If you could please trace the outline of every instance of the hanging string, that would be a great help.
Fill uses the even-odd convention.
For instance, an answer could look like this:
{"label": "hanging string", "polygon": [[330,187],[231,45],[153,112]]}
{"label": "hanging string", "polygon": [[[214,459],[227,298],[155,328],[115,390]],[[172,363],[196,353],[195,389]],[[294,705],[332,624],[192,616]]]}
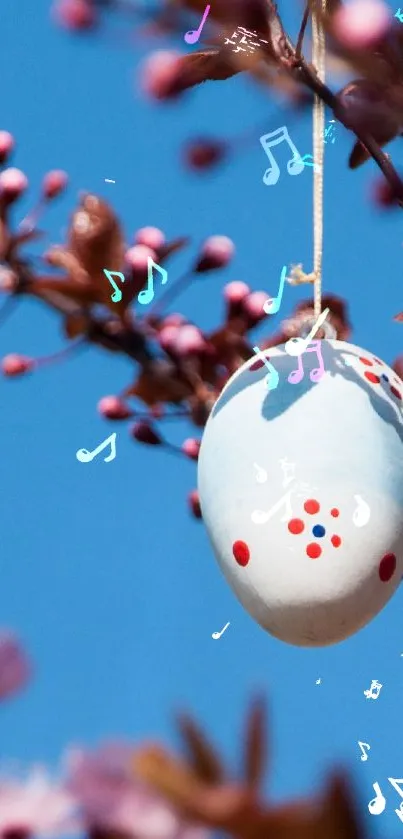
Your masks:
{"label": "hanging string", "polygon": [[[288,281],[295,285],[310,282],[314,284],[314,311],[316,320],[321,313],[322,265],[323,243],[323,183],[325,107],[321,99],[315,95],[313,109],[313,160],[314,164],[313,175],[313,223],[314,267],[312,272],[306,275],[302,268],[302,264],[293,267]],[[312,60],[321,81],[325,82],[325,35],[322,21],[313,12],[312,17]],[[326,11],[326,0],[321,0],[322,12]]]}

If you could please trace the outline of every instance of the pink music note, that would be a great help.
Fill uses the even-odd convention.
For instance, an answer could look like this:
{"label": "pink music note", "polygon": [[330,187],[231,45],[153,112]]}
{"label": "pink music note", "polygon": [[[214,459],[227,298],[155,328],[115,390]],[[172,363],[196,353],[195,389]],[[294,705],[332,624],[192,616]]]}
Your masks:
{"label": "pink music note", "polygon": [[206,19],[210,10],[210,5],[207,5],[200,24],[199,28],[196,30],[191,30],[187,32],[184,36],[184,40],[189,44],[194,44],[199,40],[200,34]]}
{"label": "pink music note", "polygon": [[167,271],[153,261],[151,257],[148,257],[148,273],[147,288],[142,290],[138,295],[138,302],[143,305],[146,305],[152,301],[154,297],[153,276],[153,267],[162,274],[162,285],[166,284],[168,279],[168,275]]}
{"label": "pink music note", "polygon": [[[312,382],[316,383],[321,379],[325,372],[324,368],[324,364],[321,352],[320,340],[312,341],[312,345],[305,350],[305,352],[316,352],[320,367],[311,370],[310,377]],[[288,377],[288,381],[292,384],[296,384],[300,382],[304,376],[304,370],[303,366],[302,355],[298,355],[298,369],[292,372]]]}
{"label": "pink music note", "polygon": [[294,155],[287,163],[287,170],[290,175],[297,175],[303,172],[305,164],[302,161],[297,149],[290,137],[286,126],[283,126],[268,134],[264,135],[260,138],[261,144],[271,163],[271,167],[267,169],[263,177],[263,182],[267,185],[275,185],[279,178],[280,172],[279,167],[270,149],[285,140],[289,146]]}

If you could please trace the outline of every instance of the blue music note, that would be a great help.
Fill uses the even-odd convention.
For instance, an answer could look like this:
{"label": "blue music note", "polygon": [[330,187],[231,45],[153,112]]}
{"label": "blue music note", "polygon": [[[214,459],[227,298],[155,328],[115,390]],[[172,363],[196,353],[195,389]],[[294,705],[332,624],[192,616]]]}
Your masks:
{"label": "blue music note", "polygon": [[141,291],[138,295],[138,302],[143,305],[146,305],[152,301],[154,297],[153,276],[153,267],[162,274],[162,285],[166,284],[168,279],[168,275],[167,271],[153,261],[151,257],[148,257],[148,273],[147,288]]}
{"label": "blue music note", "polygon": [[266,382],[269,390],[273,390],[276,389],[279,383],[279,374],[275,369],[270,363],[259,348],[255,346],[253,348],[255,352],[260,355],[266,366],[269,370],[269,374],[266,378]]}

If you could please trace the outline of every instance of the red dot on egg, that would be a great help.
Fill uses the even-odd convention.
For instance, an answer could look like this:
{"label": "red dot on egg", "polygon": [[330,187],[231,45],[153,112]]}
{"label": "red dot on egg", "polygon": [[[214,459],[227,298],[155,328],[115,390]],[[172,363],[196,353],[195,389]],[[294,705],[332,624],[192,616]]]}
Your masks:
{"label": "red dot on egg", "polygon": [[363,357],[359,357],[359,359],[362,363],[366,365],[373,366],[373,362],[368,359],[367,359]]}
{"label": "red dot on egg", "polygon": [[304,523],[301,519],[295,518],[289,521],[288,525],[288,529],[292,534],[297,535],[301,533],[304,529],[305,527]]}
{"label": "red dot on egg", "polygon": [[308,499],[304,504],[304,508],[307,513],[313,515],[318,512],[319,512],[320,508],[320,504],[314,499]]}
{"label": "red dot on egg", "polygon": [[392,394],[401,400],[402,398],[400,393],[397,389],[396,387],[392,386],[390,388]]}
{"label": "red dot on egg", "polygon": [[334,547],[339,547],[341,544],[341,538],[337,535],[333,535],[331,538],[331,543],[332,543]]}
{"label": "red dot on egg", "polygon": [[396,556],[392,553],[387,553],[382,559],[379,565],[378,574],[379,572],[379,577],[382,582],[386,582],[390,580],[394,573],[396,568]]}
{"label": "red dot on egg", "polygon": [[237,563],[241,566],[245,566],[248,564],[250,557],[250,553],[248,545],[242,540],[238,540],[234,542],[232,550],[234,557]]}
{"label": "red dot on egg", "polygon": [[332,517],[338,517],[340,513],[339,512],[338,508],[332,508],[330,512],[331,512]]}
{"label": "red dot on egg", "polygon": [[249,371],[251,371],[252,372],[257,370],[264,366],[264,361],[260,358],[259,358],[249,367]]}
{"label": "red dot on egg", "polygon": [[383,365],[383,362],[374,356],[373,359],[374,357],[375,362],[379,364],[379,365]]}
{"label": "red dot on egg", "polygon": [[371,382],[374,383],[379,383],[380,381],[380,377],[371,372],[367,372],[367,370],[364,374],[365,378]]}
{"label": "red dot on egg", "polygon": [[321,547],[316,543],[311,543],[307,545],[306,551],[307,555],[312,559],[316,559],[317,558],[321,555],[322,551]]}

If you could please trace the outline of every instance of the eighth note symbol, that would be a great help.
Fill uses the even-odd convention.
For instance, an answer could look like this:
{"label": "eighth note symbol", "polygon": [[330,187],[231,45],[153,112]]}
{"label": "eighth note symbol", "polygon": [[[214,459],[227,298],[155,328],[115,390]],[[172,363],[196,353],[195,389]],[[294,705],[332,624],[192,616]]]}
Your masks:
{"label": "eighth note symbol", "polygon": [[112,274],[116,276],[123,282],[125,281],[125,277],[123,273],[115,271],[110,271],[106,269],[103,269],[104,272],[111,284],[115,290],[112,294],[111,297],[112,302],[120,302],[122,298],[122,291],[118,287],[115,282],[112,278]]}
{"label": "eighth note symbol", "polygon": [[[310,380],[315,383],[319,382],[325,372],[323,358],[321,352],[321,340],[312,341],[312,346],[306,349],[304,353],[312,352],[316,352],[319,363],[319,367],[314,369],[310,372]],[[298,354],[298,368],[289,375],[288,378],[289,383],[296,384],[300,382],[304,376],[305,372],[304,370],[302,356]]]}
{"label": "eighth note symbol", "polygon": [[162,285],[166,284],[168,279],[168,275],[167,271],[153,261],[151,257],[148,257],[148,271],[147,288],[141,291],[138,295],[138,302],[143,305],[146,305],[152,301],[154,297],[153,274],[153,267],[162,274]]}
{"label": "eighth note symbol", "polygon": [[287,126],[283,126],[270,133],[260,137],[261,144],[271,163],[271,167],[267,169],[263,177],[263,182],[267,185],[275,185],[279,179],[280,171],[277,163],[270,149],[285,140],[289,146],[294,155],[287,163],[287,169],[289,174],[295,176],[303,172],[305,166],[301,159],[297,149],[289,137]]}
{"label": "eighth note symbol", "polygon": [[371,748],[369,744],[363,743],[360,741],[358,741],[358,744],[362,752],[361,759],[361,761],[365,761],[369,758],[368,757],[367,753],[365,752],[365,748],[369,750]]}

